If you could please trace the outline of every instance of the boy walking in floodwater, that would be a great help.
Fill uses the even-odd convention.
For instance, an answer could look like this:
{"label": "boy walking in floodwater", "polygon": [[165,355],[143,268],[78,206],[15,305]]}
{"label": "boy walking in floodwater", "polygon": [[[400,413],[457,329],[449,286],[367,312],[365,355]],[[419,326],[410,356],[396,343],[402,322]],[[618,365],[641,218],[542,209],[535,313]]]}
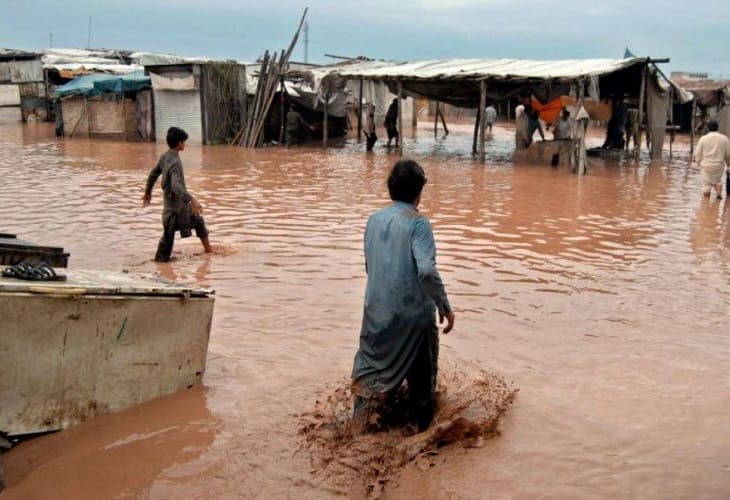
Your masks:
{"label": "boy walking in floodwater", "polygon": [[367,283],[359,346],[352,371],[352,391],[355,396],[354,419],[358,425],[366,427],[374,413],[378,413],[385,402],[394,397],[403,382],[407,380],[409,416],[421,432],[428,427],[434,416],[436,381],[438,358],[438,330],[435,317],[437,311],[440,322],[448,321],[442,333],[447,334],[453,327],[455,318],[436,264],[436,250],[432,228],[427,218],[418,211],[422,190],[427,180],[423,169],[414,160],[399,160],[392,169],[387,182],[393,204],[376,212],[368,219],[364,239]]}
{"label": "boy walking in floodwater", "polygon": [[200,239],[206,253],[211,253],[212,249],[208,239],[208,233],[202,214],[202,204],[186,190],[182,164],[178,153],[185,149],[185,142],[189,136],[184,130],[177,127],[169,127],[167,134],[167,143],[170,149],[161,155],[156,165],[149,173],[143,198],[143,206],[149,206],[153,187],[160,175],[163,194],[163,211],[162,216],[163,234],[159,242],[155,258],[155,262],[169,262],[174,242],[175,233],[178,229],[183,237],[191,236],[191,229],[195,230],[196,234]]}

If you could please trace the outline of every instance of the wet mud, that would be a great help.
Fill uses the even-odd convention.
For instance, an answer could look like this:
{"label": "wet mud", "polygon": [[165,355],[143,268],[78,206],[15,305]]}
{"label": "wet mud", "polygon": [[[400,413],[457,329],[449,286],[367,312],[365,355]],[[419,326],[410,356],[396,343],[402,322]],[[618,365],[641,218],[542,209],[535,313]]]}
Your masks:
{"label": "wet mud", "polygon": [[[300,433],[303,439],[302,447],[310,454],[312,479],[329,490],[348,496],[377,498],[383,494],[385,485],[392,480],[396,472],[411,461],[422,459],[429,460],[439,453],[439,449],[446,446],[482,447],[485,439],[497,436],[499,419],[513,403],[517,390],[496,373],[489,373],[475,366],[458,368],[449,363],[441,363],[436,408],[433,422],[427,431],[418,433],[415,428],[401,422],[366,430],[352,422],[352,395],[349,380],[345,379],[324,399],[316,401],[314,410],[300,415]],[[408,413],[403,399],[399,399],[392,412]]]}

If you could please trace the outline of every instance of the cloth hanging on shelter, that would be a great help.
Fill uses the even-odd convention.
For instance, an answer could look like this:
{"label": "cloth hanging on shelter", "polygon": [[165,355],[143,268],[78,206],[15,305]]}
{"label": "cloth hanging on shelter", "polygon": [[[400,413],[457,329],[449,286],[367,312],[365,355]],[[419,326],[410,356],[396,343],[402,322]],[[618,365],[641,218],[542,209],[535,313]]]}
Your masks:
{"label": "cloth hanging on shelter", "polygon": [[670,95],[669,88],[662,87],[655,73],[648,75],[646,88],[647,108],[647,127],[651,135],[651,146],[650,157],[653,159],[660,159],[662,153],[665,131],[667,122],[671,119],[670,112]]}

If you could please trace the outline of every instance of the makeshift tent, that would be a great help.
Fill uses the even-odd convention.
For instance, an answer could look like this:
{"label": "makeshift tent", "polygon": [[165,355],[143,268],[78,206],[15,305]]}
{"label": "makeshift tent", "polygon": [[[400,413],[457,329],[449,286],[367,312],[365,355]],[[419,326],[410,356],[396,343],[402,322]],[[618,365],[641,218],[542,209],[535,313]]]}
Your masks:
{"label": "makeshift tent", "polygon": [[[305,73],[312,89],[320,89],[326,81],[329,87],[333,78],[348,80],[376,80],[385,82],[398,96],[430,99],[461,107],[484,109],[487,101],[503,101],[511,97],[532,96],[544,105],[561,96],[574,95],[580,109],[585,110],[584,98],[598,99],[631,97],[639,99],[642,111],[648,79],[658,80],[663,78],[660,72],[648,70],[655,67],[654,61],[648,58],[629,57],[624,59],[578,59],[546,61],[507,59],[468,59],[434,60],[400,63],[377,61],[358,61],[312,69]],[[484,159],[484,113],[480,113],[475,129],[474,149],[476,150],[476,131],[480,130],[479,153]],[[659,92],[666,87],[666,80],[651,87]],[[689,97],[686,93],[678,91],[674,93],[680,98]],[[577,171],[584,172],[583,166],[578,160]],[[402,112],[398,115],[402,121]]]}
{"label": "makeshift tent", "polygon": [[88,97],[100,95],[106,93],[113,93],[120,94],[126,92],[136,92],[151,87],[151,81],[149,77],[144,75],[144,71],[136,71],[131,73],[120,75],[98,74],[82,75],[63,85],[56,88],[56,95],[59,97],[76,96],[86,96]]}

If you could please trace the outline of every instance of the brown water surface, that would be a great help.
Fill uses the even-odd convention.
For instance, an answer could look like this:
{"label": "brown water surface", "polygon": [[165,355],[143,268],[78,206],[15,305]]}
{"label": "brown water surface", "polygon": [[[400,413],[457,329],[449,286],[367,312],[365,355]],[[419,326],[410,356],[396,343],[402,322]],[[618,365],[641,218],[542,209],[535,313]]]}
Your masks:
{"label": "brown water surface", "polygon": [[[727,202],[701,198],[698,172],[688,165],[687,142],[674,145],[674,157],[658,164],[593,160],[587,176],[574,176],[567,169],[511,164],[512,131],[496,127],[485,166],[471,158],[469,126],[453,126],[449,137],[434,139],[427,127],[405,150],[423,164],[428,177],[421,208],[434,222],[440,268],[457,315],[455,332],[442,338],[442,358],[453,364],[468,363],[501,372],[521,390],[513,407],[500,424],[502,435],[473,450],[457,446],[441,450],[428,467],[411,464],[385,487],[386,497],[404,498],[727,498],[730,485],[730,346],[726,319],[730,296],[730,216]],[[25,443],[3,456],[10,486],[2,498],[321,498],[337,494],[312,479],[308,457],[299,451],[296,414],[309,410],[331,385],[348,376],[357,342],[365,281],[361,235],[369,213],[388,202],[384,179],[396,156],[378,145],[370,156],[353,140],[325,151],[319,148],[244,150],[228,147],[189,147],[182,155],[189,190],[202,199],[216,254],[208,257],[194,238],[176,242],[174,263],[158,265],[151,261],[160,232],[160,191],[156,189],[151,208],[142,209],[140,201],[147,172],[164,149],[161,145],[54,139],[51,125],[0,126],[0,228],[36,242],[64,246],[71,254],[70,267],[153,272],[215,288],[217,298],[204,388],[188,391]]]}

